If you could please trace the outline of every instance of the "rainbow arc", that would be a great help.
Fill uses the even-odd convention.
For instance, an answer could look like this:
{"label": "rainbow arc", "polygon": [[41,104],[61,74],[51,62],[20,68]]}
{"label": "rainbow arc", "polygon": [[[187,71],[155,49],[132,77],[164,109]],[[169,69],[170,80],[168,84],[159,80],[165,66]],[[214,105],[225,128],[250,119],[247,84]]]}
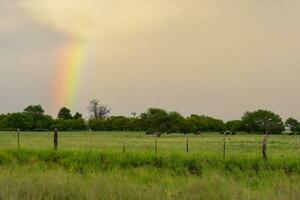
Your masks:
{"label": "rainbow arc", "polygon": [[54,87],[54,95],[56,106],[66,106],[70,108],[74,107],[76,103],[76,99],[78,98],[78,92],[81,80],[81,76],[85,63],[86,56],[87,52],[87,47],[86,43],[82,42],[83,43],[77,42],[73,42],[72,44],[68,45],[68,47],[64,49],[60,56],[57,73],[56,83]]}

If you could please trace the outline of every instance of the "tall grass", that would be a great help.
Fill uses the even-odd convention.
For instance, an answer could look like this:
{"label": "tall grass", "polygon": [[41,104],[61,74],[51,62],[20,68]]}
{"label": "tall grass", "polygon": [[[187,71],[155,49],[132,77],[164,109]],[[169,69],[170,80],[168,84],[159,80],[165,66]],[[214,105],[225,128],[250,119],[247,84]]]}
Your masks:
{"label": "tall grass", "polygon": [[48,170],[42,169],[36,169],[33,171],[30,166],[13,169],[0,169],[0,199],[68,199],[72,200],[81,199],[103,199],[107,200],[116,199],[147,199],[151,200],[162,199],[234,199],[238,200],[243,199],[298,199],[299,195],[300,179],[298,175],[287,175],[279,171],[266,171],[258,176],[245,175],[241,178],[236,177],[232,174],[228,175],[216,171],[205,174],[201,177],[195,176],[188,177],[171,174],[166,170],[158,170],[155,168],[138,168],[134,170],[128,169],[116,169],[102,173],[90,173],[82,174],[67,172],[61,168]]}
{"label": "tall grass", "polygon": [[37,164],[51,168],[56,166],[63,167],[65,170],[84,173],[85,172],[97,172],[106,170],[110,170],[114,168],[123,168],[121,169],[144,167],[153,167],[165,169],[178,174],[185,174],[187,173],[200,176],[207,171],[213,170],[222,171],[226,173],[235,173],[241,171],[252,173],[258,173],[265,170],[276,171],[281,171],[287,174],[300,174],[300,159],[293,157],[274,157],[265,162],[259,157],[251,156],[230,156],[225,159],[220,156],[204,154],[206,155],[196,154],[188,156],[182,154],[162,155],[156,156],[152,154],[148,153],[141,154],[137,153],[115,153],[91,151],[64,151],[42,150],[0,150],[0,166],[11,166]]}

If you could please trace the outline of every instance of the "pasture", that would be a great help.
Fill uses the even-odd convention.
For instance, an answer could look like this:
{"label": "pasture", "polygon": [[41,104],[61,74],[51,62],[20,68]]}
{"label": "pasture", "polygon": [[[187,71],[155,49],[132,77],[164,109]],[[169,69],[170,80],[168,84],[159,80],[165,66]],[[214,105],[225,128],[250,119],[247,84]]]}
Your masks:
{"label": "pasture", "polygon": [[38,133],[32,132],[20,132],[20,147],[18,151],[17,132],[0,132],[0,199],[297,199],[300,194],[300,149],[298,136],[271,135],[268,146],[268,161],[262,161],[261,152],[262,135],[241,134],[225,138],[226,157],[224,159],[224,137],[216,133],[207,133],[201,136],[189,135],[189,151],[187,155],[187,137],[181,134],[164,135],[157,139],[157,154],[155,154],[155,137],[136,132],[59,132],[58,151],[53,151],[53,132]]}
{"label": "pasture", "polygon": [[[154,153],[155,149],[155,138],[151,135],[146,135],[141,132],[90,132],[59,132],[58,141],[58,150],[93,151],[123,153],[125,144],[125,151],[131,153]],[[240,134],[232,136],[226,136],[226,155],[233,156],[261,156],[261,146],[263,135]],[[189,154],[196,154],[223,155],[224,147],[224,136],[217,133],[207,133],[200,136],[193,135],[189,135]],[[276,156],[287,157],[300,155],[300,151],[299,136],[275,135],[271,135],[269,139],[268,150],[269,157]],[[20,148],[28,150],[45,150],[53,149],[53,132],[20,132]],[[171,154],[186,154],[186,148],[187,139],[185,135],[181,134],[163,135],[157,139],[157,152],[162,155]],[[18,147],[17,132],[0,132],[0,149],[15,149]]]}

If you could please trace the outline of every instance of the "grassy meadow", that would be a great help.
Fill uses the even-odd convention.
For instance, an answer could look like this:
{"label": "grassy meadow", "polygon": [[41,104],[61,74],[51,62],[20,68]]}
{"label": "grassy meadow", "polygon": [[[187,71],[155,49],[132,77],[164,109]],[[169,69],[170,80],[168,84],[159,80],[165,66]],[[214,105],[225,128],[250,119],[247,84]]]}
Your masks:
{"label": "grassy meadow", "polygon": [[178,134],[164,135],[157,140],[157,156],[154,150],[155,138],[142,133],[104,132],[59,132],[59,140],[58,151],[53,151],[53,133],[42,133],[20,132],[20,150],[18,150],[17,136],[16,132],[0,132],[0,199],[298,199],[300,192],[300,148],[297,136],[271,135],[268,147],[269,160],[264,162],[261,158],[261,149],[262,135],[239,134],[234,136],[226,137],[226,158],[223,157],[224,139],[220,134],[209,133],[199,136],[189,135],[189,154],[186,153],[186,136]]}

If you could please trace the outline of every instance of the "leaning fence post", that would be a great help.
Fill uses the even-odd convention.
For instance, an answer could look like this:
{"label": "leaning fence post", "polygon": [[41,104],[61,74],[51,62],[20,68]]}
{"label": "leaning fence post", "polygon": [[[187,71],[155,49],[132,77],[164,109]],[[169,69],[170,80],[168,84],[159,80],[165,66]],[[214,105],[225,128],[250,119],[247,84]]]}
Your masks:
{"label": "leaning fence post", "polygon": [[18,147],[18,150],[20,150],[20,129],[18,127],[17,132]]}
{"label": "leaning fence post", "polygon": [[58,148],[58,130],[56,127],[54,130],[54,150],[57,150]]}
{"label": "leaning fence post", "polygon": [[226,136],[224,136],[223,139],[223,156],[225,159],[226,155]]}

